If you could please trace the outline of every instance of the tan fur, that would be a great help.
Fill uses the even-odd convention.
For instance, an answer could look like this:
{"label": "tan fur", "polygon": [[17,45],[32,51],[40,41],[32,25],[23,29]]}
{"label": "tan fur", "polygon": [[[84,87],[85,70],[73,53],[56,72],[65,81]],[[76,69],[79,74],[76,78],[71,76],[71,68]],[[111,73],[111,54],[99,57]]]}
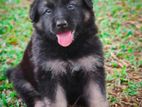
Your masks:
{"label": "tan fur", "polygon": [[41,30],[42,30],[42,24],[40,20],[36,23],[36,27]]}
{"label": "tan fur", "polygon": [[52,107],[51,104],[50,99],[49,101],[46,97],[41,100],[35,100],[35,106],[33,107]]}
{"label": "tan fur", "polygon": [[103,66],[103,62],[102,64],[99,58],[100,57],[95,56],[97,57],[93,56],[95,57],[91,56],[88,56],[90,57],[84,57],[82,58],[77,61],[81,66],[83,68],[88,71],[93,71],[98,65],[98,67]]}
{"label": "tan fur", "polygon": [[87,56],[89,57],[85,56],[87,57],[82,57],[79,59],[72,61],[69,62],[73,65],[73,69],[75,69],[72,71],[78,71],[76,70],[82,69],[88,72],[91,72],[96,70],[96,67],[102,67],[103,65],[102,60],[101,62],[102,59],[97,56]]}
{"label": "tan fur", "polygon": [[66,61],[60,60],[45,61],[42,65],[43,69],[45,69],[47,71],[54,71],[53,74],[54,75],[62,74],[67,72],[66,69],[66,67],[69,65],[67,64],[71,64],[72,65],[70,69],[72,69],[72,71],[77,71],[81,69],[83,69],[88,72],[96,71],[94,70],[98,67],[99,67],[103,66],[102,59],[101,59],[97,56],[87,56],[89,57],[85,56],[87,57],[82,57],[76,60],[70,60]]}
{"label": "tan fur", "polygon": [[56,98],[55,103],[52,104],[52,107],[67,107],[67,103],[65,95],[65,93],[62,87],[58,85],[56,94]]}
{"label": "tan fur", "polygon": [[91,81],[88,86],[86,90],[86,94],[88,97],[88,101],[90,105],[88,106],[91,107],[109,107],[108,103],[106,99],[102,94],[98,85],[99,84],[95,84],[95,83]]}
{"label": "tan fur", "polygon": [[35,102],[35,106],[33,107],[44,107],[45,105],[43,101],[39,100]]}
{"label": "tan fur", "polygon": [[84,21],[86,22],[90,19],[90,15],[89,11],[86,10],[84,11],[85,17]]}
{"label": "tan fur", "polygon": [[48,61],[43,63],[42,65],[43,69],[45,69],[47,71],[54,71],[53,75],[57,75],[62,73],[66,73],[66,68],[64,68],[68,65],[63,61],[59,60],[51,60],[53,61]]}

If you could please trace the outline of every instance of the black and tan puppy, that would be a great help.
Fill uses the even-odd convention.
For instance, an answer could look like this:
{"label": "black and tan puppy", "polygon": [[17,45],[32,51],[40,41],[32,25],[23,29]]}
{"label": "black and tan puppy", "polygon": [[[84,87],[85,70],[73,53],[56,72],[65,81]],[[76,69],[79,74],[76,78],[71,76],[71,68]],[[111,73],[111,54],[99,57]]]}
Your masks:
{"label": "black and tan puppy", "polygon": [[30,15],[35,29],[25,52],[22,60],[18,66],[14,69],[8,70],[7,75],[10,81],[14,83],[15,88],[22,98],[28,107],[67,107],[70,105],[74,106],[91,107],[108,107],[105,94],[105,77],[103,56],[102,47],[101,43],[98,37],[96,36],[97,30],[94,19],[93,5],[91,0],[35,0],[31,6]]}

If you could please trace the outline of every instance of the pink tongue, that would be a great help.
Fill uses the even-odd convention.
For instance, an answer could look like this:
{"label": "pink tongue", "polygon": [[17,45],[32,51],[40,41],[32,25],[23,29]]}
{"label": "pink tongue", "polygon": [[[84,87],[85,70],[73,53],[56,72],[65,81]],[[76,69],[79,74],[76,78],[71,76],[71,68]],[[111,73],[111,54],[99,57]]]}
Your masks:
{"label": "pink tongue", "polygon": [[73,41],[73,35],[71,31],[66,31],[68,32],[62,32],[57,34],[58,42],[61,46],[66,47],[70,45]]}

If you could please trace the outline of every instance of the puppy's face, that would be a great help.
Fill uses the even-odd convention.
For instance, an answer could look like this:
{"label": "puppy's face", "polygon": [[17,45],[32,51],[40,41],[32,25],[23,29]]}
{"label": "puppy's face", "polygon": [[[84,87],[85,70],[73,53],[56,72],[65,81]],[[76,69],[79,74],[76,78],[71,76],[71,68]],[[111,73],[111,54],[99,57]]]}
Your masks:
{"label": "puppy's face", "polygon": [[70,46],[76,37],[77,36],[78,28],[81,30],[81,29],[84,25],[84,24],[88,22],[90,17],[92,8],[92,4],[91,0],[35,0],[31,7],[31,13],[30,13],[32,21],[33,21],[35,28],[41,32],[50,39],[55,40],[57,41],[60,46],[66,47]]}

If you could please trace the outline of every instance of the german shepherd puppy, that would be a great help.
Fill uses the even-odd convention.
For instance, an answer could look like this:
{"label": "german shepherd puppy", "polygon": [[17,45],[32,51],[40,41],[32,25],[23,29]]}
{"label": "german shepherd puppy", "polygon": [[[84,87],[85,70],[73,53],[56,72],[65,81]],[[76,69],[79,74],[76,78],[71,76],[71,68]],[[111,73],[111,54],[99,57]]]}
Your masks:
{"label": "german shepherd puppy", "polygon": [[22,98],[28,107],[66,107],[70,106],[95,107],[108,107],[107,100],[106,101],[105,83],[104,60],[103,56],[102,45],[98,37],[96,36],[97,30],[94,19],[93,5],[91,0],[34,0],[31,6],[30,15],[34,27],[34,31],[30,41],[27,47],[22,60],[18,66],[13,69],[7,71],[7,75],[10,81],[13,83],[16,90]]}

